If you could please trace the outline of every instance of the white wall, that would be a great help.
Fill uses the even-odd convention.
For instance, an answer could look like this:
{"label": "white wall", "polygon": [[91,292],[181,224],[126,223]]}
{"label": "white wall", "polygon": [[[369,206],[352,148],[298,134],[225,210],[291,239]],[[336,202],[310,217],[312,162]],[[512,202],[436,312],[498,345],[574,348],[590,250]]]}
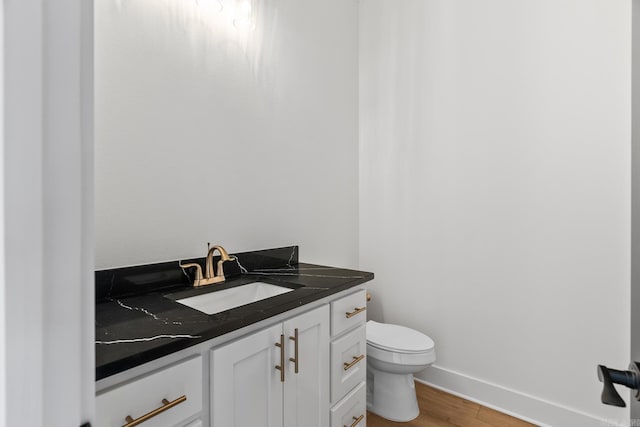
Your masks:
{"label": "white wall", "polygon": [[630,1],[568,0],[515,1],[511,0],[362,0],[360,22],[360,268],[375,271],[371,317],[416,328],[435,339],[438,357],[437,364],[419,377],[475,399],[554,426],[603,425],[596,418],[623,421],[629,412],[599,404],[601,385],[595,376],[598,363],[624,368],[629,363],[630,179]]}
{"label": "white wall", "polygon": [[222,0],[223,12],[206,12],[194,1],[176,0],[96,1],[96,269],[205,255],[207,241],[224,245],[231,252],[295,244],[300,244],[302,260],[356,267],[358,254],[358,4],[356,0],[264,0],[255,3],[255,30],[246,32],[233,26],[235,2]]}
{"label": "white wall", "polygon": [[[5,219],[4,174],[0,174],[0,241],[4,243],[0,247],[0,337],[6,337],[7,331],[6,311],[5,307],[7,303],[6,299],[5,248],[5,229],[4,231]],[[2,135],[0,146],[0,164],[4,165],[5,128],[4,123],[5,110],[4,87],[4,83],[0,87],[0,135]],[[7,380],[0,380],[0,415],[0,426],[5,427],[7,420],[6,414],[7,396]],[[6,378],[6,366],[7,346],[8,343],[6,339],[0,339],[0,370],[3,374],[3,378]],[[4,46],[4,3],[0,3],[0,45]],[[5,56],[5,52],[3,48],[0,55],[0,81],[4,82]]]}
{"label": "white wall", "polygon": [[93,256],[93,195],[92,60],[91,31],[92,3],[84,0],[59,0],[53,8],[38,0],[27,0],[18,2],[4,2],[2,8],[3,116],[2,120],[3,224],[2,281],[6,285],[2,299],[3,331],[0,336],[5,353],[0,380],[5,393],[0,395],[0,426],[76,426],[93,421],[95,388]]}
{"label": "white wall", "polygon": [[[632,186],[632,202],[631,213],[632,217],[631,248],[631,307],[640,307],[640,0],[632,0],[632,7],[632,140]],[[631,310],[631,345],[630,357],[632,361],[640,360],[640,310]],[[640,420],[640,401],[634,400],[630,405],[631,419]]]}

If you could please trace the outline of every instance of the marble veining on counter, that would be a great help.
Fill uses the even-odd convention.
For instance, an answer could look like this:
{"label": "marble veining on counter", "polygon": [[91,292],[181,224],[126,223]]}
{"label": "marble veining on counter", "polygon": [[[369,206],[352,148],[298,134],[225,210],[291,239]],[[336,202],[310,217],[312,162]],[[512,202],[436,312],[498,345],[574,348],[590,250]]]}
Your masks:
{"label": "marble veining on counter", "polygon": [[178,338],[185,338],[194,339],[201,338],[201,336],[183,335],[155,335],[157,336],[141,338],[123,339],[108,341],[96,341],[96,344],[102,344],[106,345],[113,344],[128,343],[145,342],[152,341],[156,339],[167,338],[173,339]]}
{"label": "marble veining on counter", "polygon": [[[197,262],[204,266],[204,258],[100,271],[96,271],[96,381],[169,354],[225,334],[284,312],[374,279],[372,273],[298,262],[298,246],[281,248],[235,254],[237,261],[224,263],[226,282],[199,288],[192,288],[192,273],[179,267],[180,263]],[[176,302],[175,300],[250,283],[257,280],[294,289],[290,292],[212,315],[206,314]]]}

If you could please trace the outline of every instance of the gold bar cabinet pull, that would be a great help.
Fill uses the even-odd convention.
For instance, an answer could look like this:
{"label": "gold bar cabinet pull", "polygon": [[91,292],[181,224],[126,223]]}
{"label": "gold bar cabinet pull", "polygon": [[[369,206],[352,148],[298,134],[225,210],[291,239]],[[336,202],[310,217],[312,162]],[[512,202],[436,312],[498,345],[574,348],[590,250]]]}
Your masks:
{"label": "gold bar cabinet pull", "polygon": [[129,415],[124,418],[127,423],[122,427],[133,427],[138,425],[158,415],[163,412],[168,410],[181,403],[187,400],[187,397],[184,395],[170,402],[166,399],[162,399],[162,406],[138,418],[134,419]]}
{"label": "gold bar cabinet pull", "polygon": [[[354,416],[353,418],[354,422],[348,427],[354,427],[364,419],[364,414],[362,414],[358,417],[356,417]],[[349,426],[343,425],[343,427],[347,427]]]}
{"label": "gold bar cabinet pull", "polygon": [[344,362],[344,369],[345,371],[351,368],[359,362],[365,358],[365,355],[363,354],[359,356],[354,356],[352,361],[350,363],[346,362]]}
{"label": "gold bar cabinet pull", "polygon": [[297,375],[299,372],[299,335],[298,328],[294,328],[294,336],[290,336],[289,339],[294,341],[294,356],[293,358],[289,358],[289,361],[294,363],[294,371]]}
{"label": "gold bar cabinet pull", "polygon": [[358,307],[354,308],[354,311],[345,313],[346,317],[346,318],[350,318],[356,315],[365,311],[367,307],[363,307],[357,308]]}
{"label": "gold bar cabinet pull", "polygon": [[280,334],[280,342],[275,342],[275,346],[280,348],[280,365],[276,365],[275,368],[276,369],[280,371],[280,378],[281,382],[285,382],[285,372],[284,368],[285,363],[284,346],[284,334]]}

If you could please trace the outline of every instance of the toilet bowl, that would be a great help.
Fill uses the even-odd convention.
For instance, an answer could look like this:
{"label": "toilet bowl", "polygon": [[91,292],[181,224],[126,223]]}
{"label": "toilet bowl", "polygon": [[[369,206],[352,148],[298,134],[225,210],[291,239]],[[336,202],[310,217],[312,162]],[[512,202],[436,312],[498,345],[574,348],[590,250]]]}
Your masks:
{"label": "toilet bowl", "polygon": [[367,410],[391,421],[402,422],[413,420],[419,415],[419,411],[416,396],[413,374],[425,369],[435,361],[435,348],[433,340],[424,334],[409,328],[397,325],[380,323],[370,320],[366,323],[367,353]]}

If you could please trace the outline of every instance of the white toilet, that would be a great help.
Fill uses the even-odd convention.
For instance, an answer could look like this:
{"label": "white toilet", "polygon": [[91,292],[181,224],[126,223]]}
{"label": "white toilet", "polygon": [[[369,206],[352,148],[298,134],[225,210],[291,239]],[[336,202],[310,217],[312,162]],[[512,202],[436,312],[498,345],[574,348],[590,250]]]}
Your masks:
{"label": "white toilet", "polygon": [[366,323],[367,353],[367,409],[372,412],[391,421],[402,422],[413,420],[419,415],[419,411],[416,396],[413,374],[425,369],[436,360],[433,339],[417,331],[403,326],[380,323],[370,320]]}

